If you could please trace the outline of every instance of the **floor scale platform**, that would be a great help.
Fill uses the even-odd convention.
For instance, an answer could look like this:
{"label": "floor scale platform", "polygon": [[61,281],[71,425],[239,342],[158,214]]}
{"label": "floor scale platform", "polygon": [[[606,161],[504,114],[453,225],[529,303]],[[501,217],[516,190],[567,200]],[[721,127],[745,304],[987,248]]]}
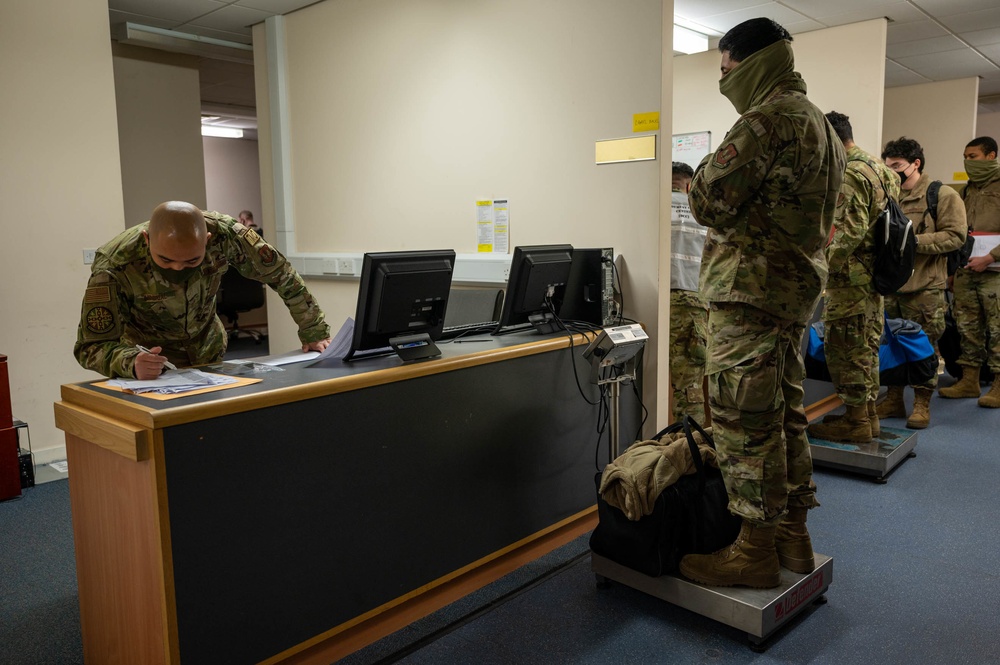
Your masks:
{"label": "floor scale platform", "polygon": [[881,426],[880,436],[868,444],[856,444],[828,441],[810,435],[809,439],[812,457],[815,465],[874,476],[876,482],[885,483],[890,472],[905,460],[916,455],[914,451],[917,441],[917,434],[913,430],[892,428]]}
{"label": "floor scale platform", "polygon": [[709,618],[746,632],[752,648],[763,651],[764,642],[774,633],[813,604],[825,602],[824,594],[833,581],[833,561],[831,557],[815,553],[817,567],[813,572],[803,575],[781,568],[781,586],[773,589],[753,589],[734,587],[713,587],[700,585],[674,575],[651,577],[592,553],[592,567],[599,584],[607,580],[617,582]]}

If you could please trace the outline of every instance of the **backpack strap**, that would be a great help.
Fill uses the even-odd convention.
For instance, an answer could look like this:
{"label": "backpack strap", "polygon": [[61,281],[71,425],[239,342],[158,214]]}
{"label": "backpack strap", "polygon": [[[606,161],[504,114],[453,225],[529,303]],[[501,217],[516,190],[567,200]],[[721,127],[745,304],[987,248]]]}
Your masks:
{"label": "backpack strap", "polygon": [[931,182],[926,193],[927,207],[927,211],[935,222],[937,221],[939,192],[942,182],[937,180]]}

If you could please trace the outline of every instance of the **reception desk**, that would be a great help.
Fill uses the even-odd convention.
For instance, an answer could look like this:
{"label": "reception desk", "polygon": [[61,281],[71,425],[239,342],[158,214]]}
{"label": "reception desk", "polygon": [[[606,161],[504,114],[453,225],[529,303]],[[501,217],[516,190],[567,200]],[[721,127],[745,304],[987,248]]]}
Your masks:
{"label": "reception desk", "polygon": [[[324,641],[336,640],[340,633],[566,522],[593,510],[597,409],[581,397],[576,378],[590,401],[597,401],[597,388],[588,383],[589,363],[580,357],[586,341],[578,335],[571,350],[569,337],[521,334],[478,342],[442,344],[442,358],[405,365],[396,357],[312,366],[299,364],[259,375],[261,383],[162,402],[82,383],[63,386],[55,421],[66,436],[85,658],[88,663],[278,663]],[[631,389],[622,390],[622,435],[628,444],[640,421],[640,406]],[[607,435],[601,444],[600,465],[607,461]]]}

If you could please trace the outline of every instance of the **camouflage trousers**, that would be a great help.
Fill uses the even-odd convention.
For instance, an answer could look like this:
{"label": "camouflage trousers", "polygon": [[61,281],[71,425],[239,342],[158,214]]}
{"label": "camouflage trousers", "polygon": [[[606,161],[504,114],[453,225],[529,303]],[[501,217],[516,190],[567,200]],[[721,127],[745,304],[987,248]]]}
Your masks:
{"label": "camouflage trousers", "polygon": [[669,369],[673,400],[672,421],[677,422],[685,415],[689,415],[700,424],[705,424],[705,402],[703,386],[707,353],[708,308],[696,291],[670,290]]}
{"label": "camouflage trousers", "polygon": [[953,314],[960,337],[961,351],[958,363],[959,365],[979,368],[985,361],[994,374],[1000,375],[1000,273],[988,271],[980,273],[962,269],[955,274],[954,289]]}
{"label": "camouflage trousers", "polygon": [[[885,313],[890,318],[899,318],[911,320],[919,324],[937,353],[937,344],[945,328],[945,319],[946,303],[943,289],[928,289],[909,293],[901,293],[885,296]],[[923,384],[914,387],[936,388],[937,383],[937,374],[933,378]]]}
{"label": "camouflage trousers", "polygon": [[819,505],[815,497],[816,488],[812,480],[812,459],[805,430],[808,423],[803,404],[804,395],[802,384],[805,375],[801,347],[805,326],[804,322],[780,319],[751,306],[737,303],[713,303],[710,311],[707,371],[713,429],[721,468],[729,496],[729,511],[747,520],[758,523],[777,523],[789,507],[811,508]]}
{"label": "camouflage trousers", "polygon": [[883,297],[868,285],[838,288],[828,288],[823,319],[825,327],[825,349],[827,364],[835,390],[844,403],[853,406],[862,406],[878,397],[880,387],[878,354],[883,326]]}

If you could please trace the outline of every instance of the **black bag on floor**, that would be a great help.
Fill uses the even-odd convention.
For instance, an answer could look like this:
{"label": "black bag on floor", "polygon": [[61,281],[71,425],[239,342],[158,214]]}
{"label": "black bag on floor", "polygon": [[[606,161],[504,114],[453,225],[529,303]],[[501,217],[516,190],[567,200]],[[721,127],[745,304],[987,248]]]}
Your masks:
{"label": "black bag on floor", "polygon": [[[590,547],[593,552],[627,567],[653,577],[676,572],[682,557],[690,553],[705,554],[713,552],[734,542],[741,528],[741,519],[728,511],[728,497],[721,472],[703,462],[693,438],[692,428],[701,433],[707,443],[714,448],[714,440],[694,421],[686,415],[682,422],[676,423],[656,435],[655,440],[683,429],[697,469],[696,473],[683,476],[674,484],[664,489],[656,500],[653,513],[636,521],[630,521],[622,511],[610,505],[598,494],[598,509],[599,523],[590,537]],[[595,480],[599,488],[602,474],[598,474]]]}

